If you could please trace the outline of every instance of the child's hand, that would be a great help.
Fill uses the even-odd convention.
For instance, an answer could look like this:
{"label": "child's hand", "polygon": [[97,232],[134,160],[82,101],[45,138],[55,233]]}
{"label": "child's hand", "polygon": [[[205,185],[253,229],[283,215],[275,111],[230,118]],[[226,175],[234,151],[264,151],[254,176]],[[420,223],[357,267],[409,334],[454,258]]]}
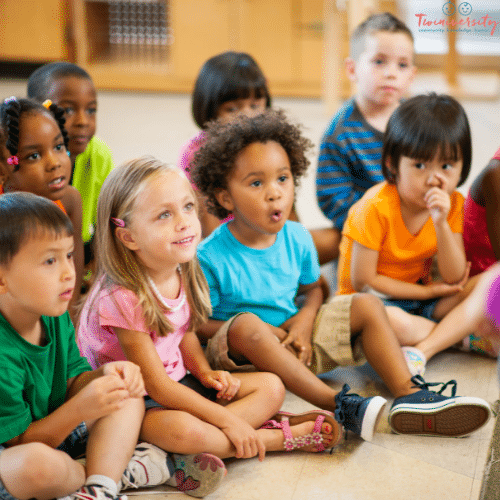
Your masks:
{"label": "child's hand", "polygon": [[467,262],[465,274],[464,275],[460,282],[454,284],[450,284],[440,281],[431,282],[425,285],[424,285],[428,293],[427,299],[431,299],[436,298],[453,295],[463,290],[465,285],[468,281],[471,267],[471,262]]}
{"label": "child's hand", "polygon": [[143,397],[147,394],[141,372],[140,367],[134,363],[127,361],[119,361],[115,362],[111,362],[103,365],[103,375],[115,375],[121,378],[124,382],[130,396],[138,398]]}
{"label": "child's hand", "polygon": [[98,377],[90,382],[72,398],[77,404],[77,409],[83,421],[92,422],[100,418],[110,414],[117,410],[122,408],[124,403],[130,396],[123,379],[115,374],[109,374]]}
{"label": "child's hand", "polygon": [[232,376],[228,371],[207,371],[200,375],[200,382],[206,387],[215,389],[218,391],[217,398],[219,399],[232,400],[239,390],[241,383],[239,379]]}
{"label": "child's hand", "polygon": [[310,366],[312,358],[312,347],[310,339],[311,338],[314,319],[312,316],[312,320],[306,315],[301,315],[300,312],[290,318],[279,327],[287,332],[286,336],[280,343],[285,347],[291,346],[294,350],[299,360],[307,366]]}
{"label": "child's hand", "polygon": [[441,174],[437,173],[436,176],[440,181],[440,185],[433,187],[427,191],[424,198],[430,213],[434,225],[439,225],[446,221],[451,207],[451,203],[450,196],[447,191],[448,185],[448,180]]}
{"label": "child's hand", "polygon": [[237,416],[233,415],[234,421],[221,429],[236,449],[235,458],[251,458],[257,455],[259,456],[259,461],[262,461],[265,457],[266,449],[264,444],[258,434],[256,430],[245,421]]}

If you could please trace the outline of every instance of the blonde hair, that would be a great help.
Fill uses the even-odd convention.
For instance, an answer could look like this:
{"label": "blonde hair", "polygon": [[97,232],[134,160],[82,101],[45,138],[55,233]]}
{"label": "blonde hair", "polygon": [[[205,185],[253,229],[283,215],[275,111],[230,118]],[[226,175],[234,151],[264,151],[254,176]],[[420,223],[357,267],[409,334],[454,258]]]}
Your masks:
{"label": "blonde hair", "polygon": [[[162,173],[175,172],[183,176],[183,172],[176,167],[165,164],[151,156],[144,156],[125,163],[113,170],[103,184],[97,205],[96,243],[97,277],[94,287],[112,289],[115,285],[132,291],[139,299],[138,307],[142,309],[146,326],[162,337],[175,330],[165,314],[168,310],[161,304],[151,288],[145,268],[135,253],[124,245],[115,234],[116,226],[111,219],[115,218],[123,220],[126,226],[130,224],[135,202],[147,183]],[[183,285],[190,308],[189,330],[194,330],[207,320],[211,310],[208,286],[203,273],[195,256],[190,262],[180,264],[180,272]],[[91,296],[98,297],[94,290]],[[193,190],[193,195],[196,204],[196,197]]]}

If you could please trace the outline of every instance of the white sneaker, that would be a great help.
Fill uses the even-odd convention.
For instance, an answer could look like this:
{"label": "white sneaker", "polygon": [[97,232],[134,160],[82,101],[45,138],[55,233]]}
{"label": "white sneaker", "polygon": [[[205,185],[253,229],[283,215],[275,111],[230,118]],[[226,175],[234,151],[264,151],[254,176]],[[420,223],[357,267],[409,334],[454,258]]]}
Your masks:
{"label": "white sneaker", "polygon": [[147,486],[152,486],[164,484],[171,476],[167,463],[168,455],[165,451],[149,443],[139,443],[136,447],[127,467],[122,476],[121,481],[118,486],[119,490],[131,488],[139,488]]}
{"label": "white sneaker", "polygon": [[412,376],[418,375],[423,376],[425,372],[426,368],[426,364],[427,360],[423,352],[418,349],[414,347],[404,346],[402,349],[408,368]]}
{"label": "white sneaker", "polygon": [[70,498],[72,500],[127,500],[127,496],[125,495],[114,497],[109,493],[100,485],[84,485],[78,491],[66,498]]}

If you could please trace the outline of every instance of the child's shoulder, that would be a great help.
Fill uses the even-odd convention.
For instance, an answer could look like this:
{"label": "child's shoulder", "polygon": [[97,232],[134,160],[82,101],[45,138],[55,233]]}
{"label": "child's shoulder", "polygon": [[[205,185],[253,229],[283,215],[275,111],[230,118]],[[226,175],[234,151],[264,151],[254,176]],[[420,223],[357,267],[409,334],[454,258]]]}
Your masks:
{"label": "child's shoulder", "polygon": [[346,126],[346,122],[352,117],[353,113],[356,114],[357,108],[353,97],[344,103],[342,105],[333,116],[329,123],[324,135],[326,136],[334,134],[338,129],[342,129]]}
{"label": "child's shoulder", "polygon": [[95,136],[93,136],[90,140],[84,152],[77,156],[75,166],[78,166],[79,163],[90,164],[90,166],[97,165],[99,166],[98,172],[102,172],[104,168],[106,171],[106,175],[109,173],[107,169],[111,170],[113,164],[112,153],[108,145],[101,139]]}

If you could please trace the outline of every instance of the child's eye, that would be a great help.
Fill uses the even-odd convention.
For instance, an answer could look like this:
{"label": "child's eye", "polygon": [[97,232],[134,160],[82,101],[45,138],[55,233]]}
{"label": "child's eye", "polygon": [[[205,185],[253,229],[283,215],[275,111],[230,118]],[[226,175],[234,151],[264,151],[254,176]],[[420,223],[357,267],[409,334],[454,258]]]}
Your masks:
{"label": "child's eye", "polygon": [[29,160],[36,160],[40,159],[40,154],[37,152],[31,154],[26,158]]}
{"label": "child's eye", "polygon": [[417,163],[415,163],[415,167],[420,170],[425,168],[425,163],[419,162]]}
{"label": "child's eye", "polygon": [[63,110],[66,115],[72,115],[74,112],[74,108],[70,107],[64,107]]}
{"label": "child's eye", "polygon": [[402,62],[399,64],[400,68],[404,69],[408,67],[409,66],[408,63],[404,62]]}
{"label": "child's eye", "polygon": [[278,181],[282,183],[286,181],[288,178],[288,176],[287,175],[283,175],[279,177],[278,180]]}
{"label": "child's eye", "polygon": [[50,258],[45,261],[45,264],[50,265],[54,264],[56,261],[56,259],[54,258]]}
{"label": "child's eye", "polygon": [[447,163],[448,164],[443,164],[442,167],[443,170],[449,170],[453,168],[454,166],[453,164]]}
{"label": "child's eye", "polygon": [[166,219],[170,217],[171,216],[171,212],[170,211],[166,211],[162,213],[161,213],[159,217],[159,219]]}
{"label": "child's eye", "polygon": [[67,259],[69,260],[73,260],[73,251],[69,252],[67,255]]}
{"label": "child's eye", "polygon": [[260,180],[255,180],[257,181],[253,181],[250,185],[254,187],[260,187],[262,183],[261,182]]}
{"label": "child's eye", "polygon": [[89,108],[88,110],[87,108],[87,113],[92,116],[93,114],[94,116],[97,112],[97,108]]}
{"label": "child's eye", "polygon": [[65,145],[64,143],[60,143],[55,146],[56,151],[65,151],[66,147],[65,149]]}
{"label": "child's eye", "polygon": [[184,208],[185,208],[186,212],[187,210],[188,212],[193,210],[195,206],[193,202],[190,202],[186,204]]}
{"label": "child's eye", "polygon": [[380,65],[384,63],[384,60],[381,58],[376,58],[374,61],[374,62],[376,65]]}

